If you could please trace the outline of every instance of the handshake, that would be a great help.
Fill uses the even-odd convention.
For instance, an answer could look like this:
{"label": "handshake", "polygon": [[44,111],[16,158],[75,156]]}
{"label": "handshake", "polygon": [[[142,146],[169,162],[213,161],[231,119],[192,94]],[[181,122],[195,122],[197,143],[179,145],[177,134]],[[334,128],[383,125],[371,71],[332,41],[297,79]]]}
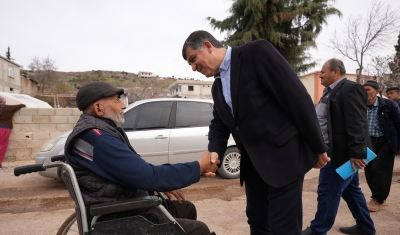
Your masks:
{"label": "handshake", "polygon": [[200,166],[200,171],[201,175],[210,177],[214,177],[215,175],[215,173],[218,168],[217,164],[221,163],[220,162],[218,159],[218,155],[216,152],[212,152],[206,151],[201,157],[198,161]]}

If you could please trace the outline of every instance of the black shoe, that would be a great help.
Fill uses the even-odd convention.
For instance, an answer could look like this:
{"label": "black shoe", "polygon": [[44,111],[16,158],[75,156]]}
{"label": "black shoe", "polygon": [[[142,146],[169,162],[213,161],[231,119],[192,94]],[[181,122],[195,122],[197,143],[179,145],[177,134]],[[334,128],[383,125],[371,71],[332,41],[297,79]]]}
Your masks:
{"label": "black shoe", "polygon": [[311,229],[308,227],[306,229],[302,231],[302,235],[315,235],[315,233],[313,233]]}
{"label": "black shoe", "polygon": [[375,233],[367,233],[360,230],[358,228],[357,223],[356,225],[349,227],[340,227],[340,229],[339,229],[342,233],[346,234],[355,235],[375,235]]}

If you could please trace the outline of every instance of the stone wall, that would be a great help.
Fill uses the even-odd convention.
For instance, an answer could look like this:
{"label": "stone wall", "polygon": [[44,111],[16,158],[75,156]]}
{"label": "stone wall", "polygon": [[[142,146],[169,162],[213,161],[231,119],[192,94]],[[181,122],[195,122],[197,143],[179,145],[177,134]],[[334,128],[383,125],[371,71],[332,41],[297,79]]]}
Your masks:
{"label": "stone wall", "polygon": [[77,108],[23,108],[14,114],[13,121],[13,128],[11,132],[7,151],[5,157],[5,161],[33,160],[40,149],[44,142],[64,132],[72,129],[78,120],[81,113]]}

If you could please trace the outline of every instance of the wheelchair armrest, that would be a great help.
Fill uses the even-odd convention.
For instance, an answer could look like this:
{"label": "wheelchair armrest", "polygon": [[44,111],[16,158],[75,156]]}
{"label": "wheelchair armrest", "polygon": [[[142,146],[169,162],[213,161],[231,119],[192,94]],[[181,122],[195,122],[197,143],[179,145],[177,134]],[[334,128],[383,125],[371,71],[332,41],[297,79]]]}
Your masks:
{"label": "wheelchair armrest", "polygon": [[143,208],[151,207],[160,205],[162,200],[157,196],[144,196],[140,197],[115,201],[103,203],[92,205],[90,207],[90,213],[92,216],[96,216],[114,213],[138,209]]}

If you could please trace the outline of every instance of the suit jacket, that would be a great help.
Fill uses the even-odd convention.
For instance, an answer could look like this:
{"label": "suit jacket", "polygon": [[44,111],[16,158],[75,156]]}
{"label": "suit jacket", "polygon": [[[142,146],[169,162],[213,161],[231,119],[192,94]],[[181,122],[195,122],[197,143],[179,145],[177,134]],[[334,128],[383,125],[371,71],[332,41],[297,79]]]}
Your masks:
{"label": "suit jacket", "polygon": [[366,159],[366,147],[369,147],[372,151],[372,146],[369,135],[367,117],[367,95],[363,86],[354,82],[348,80],[345,78],[338,83],[329,95],[327,107],[329,141],[331,164],[339,166],[351,158]]}
{"label": "suit jacket", "polygon": [[241,46],[232,48],[231,63],[231,94],[234,117],[225,101],[222,91],[221,80],[217,78],[213,84],[212,91],[214,102],[213,120],[211,122],[209,133],[209,151],[216,152],[222,158],[231,132],[241,153],[241,185],[245,179],[248,166],[250,160],[261,177],[266,183],[274,187],[282,187],[300,178],[315,165],[318,159],[316,155],[327,150],[321,136],[321,132],[311,98],[301,81],[288,63],[268,41],[262,40],[247,43]]}

